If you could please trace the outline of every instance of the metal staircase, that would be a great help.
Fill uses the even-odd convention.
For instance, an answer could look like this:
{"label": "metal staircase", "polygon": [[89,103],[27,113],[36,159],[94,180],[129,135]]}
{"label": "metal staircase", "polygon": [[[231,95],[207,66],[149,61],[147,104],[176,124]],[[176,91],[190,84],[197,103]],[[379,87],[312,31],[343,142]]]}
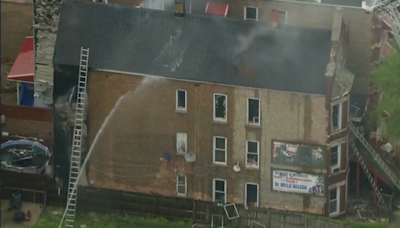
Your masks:
{"label": "metal staircase", "polygon": [[384,205],[384,200],[374,180],[374,179],[368,169],[361,155],[354,142],[351,139],[350,144],[358,159],[368,179],[370,183],[377,195],[378,199],[378,204],[380,203]]}
{"label": "metal staircase", "polygon": [[[349,127],[351,131],[360,141],[371,155],[374,159],[375,161],[384,172],[396,188],[400,190],[400,181],[399,177],[395,174],[393,172],[389,167],[382,159],[379,154],[377,154],[369,143],[365,138],[356,128],[353,124],[353,123],[349,122]],[[359,153],[356,147],[355,149],[353,146],[354,142],[352,142],[351,141],[354,152],[358,153],[357,156],[359,156]],[[362,161],[361,159],[360,162]]]}
{"label": "metal staircase", "polygon": [[68,190],[68,198],[65,216],[65,227],[73,227],[74,225],[76,208],[77,200],[77,190],[78,176],[80,169],[81,165],[82,139],[83,123],[84,119],[85,99],[86,92],[87,78],[89,55],[89,49],[81,48],[80,61],[80,65],[78,81],[77,90],[77,97],[75,119],[75,123],[73,137],[73,141],[71,157],[70,170],[70,174]]}

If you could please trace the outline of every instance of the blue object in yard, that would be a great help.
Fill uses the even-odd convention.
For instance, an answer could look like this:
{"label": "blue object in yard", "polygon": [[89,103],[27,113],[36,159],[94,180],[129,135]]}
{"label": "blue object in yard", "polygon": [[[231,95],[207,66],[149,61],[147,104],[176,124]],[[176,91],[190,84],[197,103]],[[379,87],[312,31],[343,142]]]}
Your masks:
{"label": "blue object in yard", "polygon": [[28,88],[27,83],[21,83],[21,85],[19,97],[19,105],[32,106],[34,105],[34,91]]}

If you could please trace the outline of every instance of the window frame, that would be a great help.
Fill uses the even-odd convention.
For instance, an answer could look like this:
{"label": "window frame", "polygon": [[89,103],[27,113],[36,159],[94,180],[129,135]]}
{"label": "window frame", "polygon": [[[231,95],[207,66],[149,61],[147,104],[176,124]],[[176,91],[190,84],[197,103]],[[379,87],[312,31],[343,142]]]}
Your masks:
{"label": "window frame", "polygon": [[[329,215],[331,216],[339,213],[340,211],[340,185],[339,187],[329,190]],[[331,203],[335,202],[336,200],[336,211],[331,212]],[[331,197],[331,191],[334,190],[336,191],[336,198],[332,200],[330,197]]]}
{"label": "window frame", "polygon": [[259,207],[260,203],[260,196],[259,185],[258,183],[250,182],[245,182],[245,195],[244,204],[246,209],[248,208],[247,201],[247,193],[248,195],[247,189],[247,185],[256,185],[257,187],[257,198],[256,207]]}
{"label": "window frame", "polygon": [[[176,178],[176,195],[179,196],[186,196],[187,194],[187,176],[185,175],[177,175]],[[180,184],[179,183],[179,177],[184,177],[185,183],[184,185],[185,189],[185,193],[179,193],[179,186],[183,186]]]}
{"label": "window frame", "polygon": [[[176,111],[181,112],[187,112],[187,91],[182,89],[177,89],[176,92]],[[185,94],[185,106],[184,108],[180,108],[179,105],[179,92],[184,92]]]}
{"label": "window frame", "polygon": [[[213,164],[222,165],[227,165],[227,138],[222,136],[213,136]],[[216,152],[215,154],[216,150],[217,150],[216,145],[216,140],[217,138],[224,139],[225,141],[225,147],[224,151],[225,153],[225,157],[224,162],[220,162],[215,160],[216,158]],[[220,149],[218,149],[218,150],[222,150]]]}
{"label": "window frame", "polygon": [[[176,135],[176,153],[179,154],[186,154],[188,149],[188,134],[185,132],[177,132]],[[186,139],[185,152],[179,152],[178,149],[179,148],[178,143],[178,134],[182,134],[186,135]]]}
{"label": "window frame", "polygon": [[[247,109],[246,122],[248,125],[255,126],[261,126],[261,102],[259,98],[253,98],[251,97],[247,99]],[[251,122],[249,121],[250,109],[250,100],[257,100],[258,102],[258,121],[257,123],[253,122]]]}
{"label": "window frame", "polygon": [[[338,104],[332,105],[331,108],[331,124],[332,128],[331,132],[336,132],[342,130],[342,103],[338,103]],[[339,106],[338,113],[339,111],[338,116],[338,128],[336,129],[334,128],[333,121],[333,115],[334,107],[337,105]]]}
{"label": "window frame", "polygon": [[[260,164],[260,142],[255,140],[246,140],[246,150],[245,167],[248,168],[259,169],[260,165],[259,162]],[[253,143],[257,143],[257,160],[258,158],[257,166],[255,167],[250,167],[248,164],[248,156],[249,152],[248,149],[249,149],[248,144],[249,142]],[[251,154],[254,154],[254,152],[249,153]]]}
{"label": "window frame", "polygon": [[282,24],[283,23],[280,23],[279,19],[279,15],[281,12],[285,12],[285,20],[283,24],[285,25],[287,24],[288,18],[288,11],[286,10],[280,9],[276,10],[278,11],[278,23]]}
{"label": "window frame", "polygon": [[[221,122],[226,123],[228,118],[228,96],[226,94],[218,93],[214,93],[213,96],[213,121],[217,122]],[[225,98],[225,118],[216,117],[216,96],[224,96]]]}
{"label": "window frame", "polygon": [[216,181],[223,181],[224,183],[224,204],[228,203],[227,202],[227,181],[225,179],[219,178],[214,178],[213,181],[213,191],[212,189],[213,195],[213,202],[216,202],[216,193],[215,195],[216,191]]}
{"label": "window frame", "polygon": [[[244,20],[257,21],[258,21],[258,7],[252,6],[244,6]],[[251,8],[256,10],[256,17],[255,19],[251,19],[247,18],[247,8]]]}
{"label": "window frame", "polygon": [[[330,165],[331,175],[334,175],[340,173],[341,169],[341,148],[342,144],[337,144],[339,145],[332,146],[330,149]],[[337,147],[337,160],[338,160],[336,164],[332,165],[331,163],[332,157],[332,149],[334,148]],[[334,172],[335,169],[338,169],[338,171]]]}
{"label": "window frame", "polygon": [[[144,2],[140,5],[144,8],[151,9],[161,10],[165,10],[165,1],[163,0],[148,0],[146,1],[142,1]],[[156,2],[158,1],[162,2],[162,7],[160,8],[155,7],[158,6],[158,5],[154,3],[158,3]]]}

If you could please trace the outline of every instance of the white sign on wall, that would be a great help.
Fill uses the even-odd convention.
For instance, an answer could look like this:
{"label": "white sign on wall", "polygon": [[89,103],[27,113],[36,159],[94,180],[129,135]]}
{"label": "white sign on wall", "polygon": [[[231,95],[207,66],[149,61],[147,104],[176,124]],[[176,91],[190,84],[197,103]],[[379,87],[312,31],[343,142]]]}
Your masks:
{"label": "white sign on wall", "polygon": [[323,177],[318,176],[304,173],[298,173],[289,171],[277,170],[273,170],[273,190],[280,191],[296,193],[304,193],[309,194],[324,195],[324,182]]}

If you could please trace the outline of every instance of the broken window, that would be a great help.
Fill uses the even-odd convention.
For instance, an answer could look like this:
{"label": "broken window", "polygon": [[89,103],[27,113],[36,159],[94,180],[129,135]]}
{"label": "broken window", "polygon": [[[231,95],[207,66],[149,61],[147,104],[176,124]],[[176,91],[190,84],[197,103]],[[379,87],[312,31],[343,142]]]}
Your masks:
{"label": "broken window", "polygon": [[213,162],[216,164],[222,164],[226,165],[227,151],[227,139],[223,137],[214,137],[214,147],[213,158]]}
{"label": "broken window", "polygon": [[186,196],[187,192],[187,177],[183,175],[178,175],[177,178],[176,187],[177,195]]}
{"label": "broken window", "polygon": [[253,168],[259,168],[259,142],[255,141],[247,141],[246,150],[246,167]]}
{"label": "broken window", "polygon": [[333,131],[340,130],[341,128],[341,114],[342,104],[340,103],[341,104],[337,104],[332,107],[332,112],[331,116],[332,122]]}
{"label": "broken window", "polygon": [[249,98],[248,101],[248,108],[247,112],[248,120],[248,124],[255,125],[259,125],[260,123],[260,103],[259,99]]}
{"label": "broken window", "polygon": [[287,11],[282,10],[278,10],[278,24],[280,25],[287,24]]}
{"label": "broken window", "polygon": [[258,18],[258,8],[254,7],[247,6],[245,7],[244,8],[244,19],[247,20],[256,20],[257,22]]}
{"label": "broken window", "polygon": [[217,121],[222,121],[226,122],[227,118],[227,96],[223,94],[214,94],[214,120]]}
{"label": "broken window", "polygon": [[259,205],[259,188],[258,184],[252,183],[246,183],[246,187],[245,192],[246,199],[245,204],[246,202],[246,207],[258,207]]}
{"label": "broken window", "polygon": [[176,139],[177,153],[186,153],[187,151],[187,134],[185,133],[177,133]]}
{"label": "broken window", "polygon": [[221,204],[225,204],[226,200],[226,180],[220,179],[214,179],[213,186],[213,202],[219,203]]}
{"label": "broken window", "polygon": [[339,211],[339,203],[340,187],[333,189],[329,191],[329,213],[331,214],[338,213]]}
{"label": "broken window", "polygon": [[177,90],[176,95],[176,110],[183,111],[187,111],[187,92],[184,90]]}
{"label": "broken window", "polygon": [[332,174],[336,173],[340,171],[340,145],[339,145],[331,148],[330,164],[331,166],[331,174]]}

